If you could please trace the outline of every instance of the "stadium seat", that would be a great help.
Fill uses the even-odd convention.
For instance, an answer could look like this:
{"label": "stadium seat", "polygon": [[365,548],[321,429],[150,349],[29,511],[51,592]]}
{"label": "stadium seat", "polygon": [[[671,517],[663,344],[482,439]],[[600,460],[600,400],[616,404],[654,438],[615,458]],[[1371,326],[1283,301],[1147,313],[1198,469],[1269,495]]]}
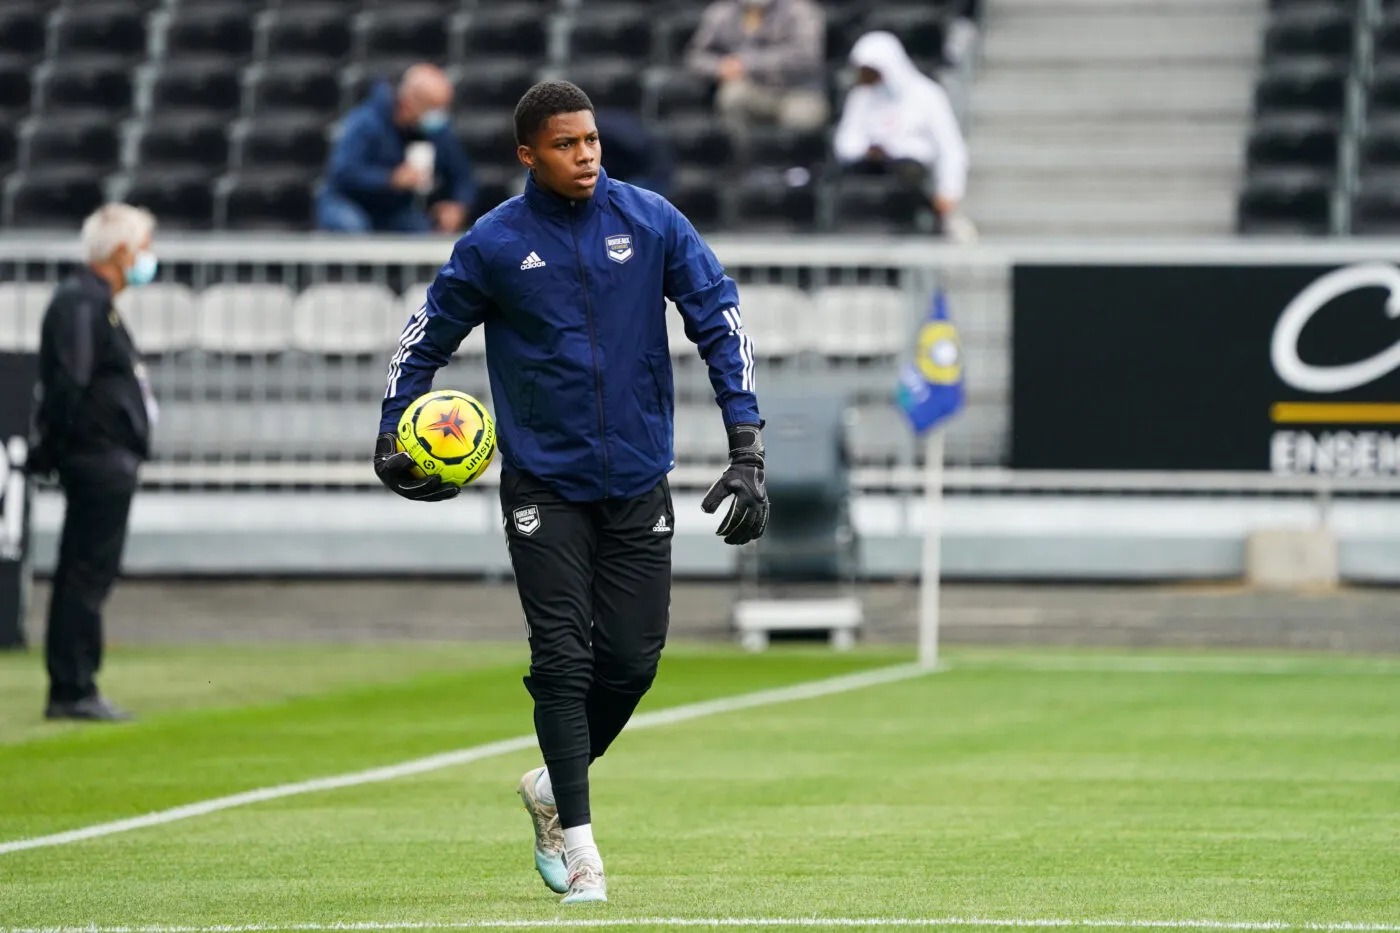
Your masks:
{"label": "stadium seat", "polygon": [[104,110],[114,114],[127,112],[131,108],[133,81],[130,63],[121,60],[84,58],[63,62],[51,62],[41,69],[38,98],[45,113],[51,113],[87,109]]}
{"label": "stadium seat", "polygon": [[863,22],[868,7],[865,2],[858,3],[830,4],[825,9],[825,58],[830,66],[843,66],[847,62],[851,49],[859,35],[866,31]]}
{"label": "stadium seat", "polygon": [[788,285],[759,283],[740,285],[740,306],[743,329],[753,342],[756,354],[760,357],[780,357],[811,348],[813,307],[810,297],[798,287]]}
{"label": "stadium seat", "polygon": [[298,60],[267,64],[254,69],[250,75],[248,91],[251,98],[251,114],[259,118],[273,114],[301,114],[306,119],[330,119],[339,112],[341,95],[338,76],[319,61]]}
{"label": "stadium seat", "polygon": [[731,194],[736,206],[736,220],[739,225],[753,231],[810,231],[816,224],[816,198],[814,185],[789,185],[781,174],[760,173],[743,180]]}
{"label": "stadium seat", "polygon": [[1360,148],[1360,168],[1363,176],[1384,173],[1400,173],[1400,118],[1369,120]]}
{"label": "stadium seat", "polygon": [[[390,347],[396,345],[402,331],[408,320],[423,306],[428,288],[433,283],[427,281],[416,283],[405,290],[397,307],[396,324],[393,331]],[[481,359],[485,357],[485,327],[475,327],[457,348],[455,356]],[[440,380],[440,384],[445,385],[449,383]]]}
{"label": "stadium seat", "polygon": [[207,0],[201,3],[176,5],[171,11],[164,37],[166,59],[214,56],[247,61],[254,49],[253,17],[244,3],[221,3],[216,0]]}
{"label": "stadium seat", "polygon": [[141,167],[129,180],[129,186],[123,200],[150,209],[163,227],[197,230],[210,229],[214,222],[214,204],[213,177],[216,171],[214,167],[177,169]]}
{"label": "stadium seat", "polygon": [[138,348],[145,354],[158,355],[192,349],[198,344],[197,331],[198,319],[194,293],[187,285],[168,282],[156,282],[142,288],[129,289],[117,299],[118,308],[128,327]]}
{"label": "stadium seat", "polygon": [[311,286],[298,295],[292,310],[291,347],[309,352],[327,354],[384,354],[396,345],[404,324],[400,303],[389,289],[381,285],[348,283]]}
{"label": "stadium seat", "polygon": [[720,192],[723,182],[713,171],[682,168],[676,172],[668,200],[692,222],[699,231],[712,231],[721,227],[724,217]]}
{"label": "stadium seat", "polygon": [[681,66],[690,42],[703,17],[705,4],[696,3],[678,7],[674,5],[665,17],[660,19],[656,25],[657,31],[655,41],[659,57],[674,66]]}
{"label": "stadium seat", "polygon": [[1337,165],[1340,128],[1335,118],[1317,115],[1272,116],[1259,121],[1252,131],[1248,146],[1248,157],[1250,165],[1257,168],[1287,168],[1296,167],[1333,168]]}
{"label": "stadium seat", "polygon": [[447,58],[449,35],[444,23],[441,10],[435,5],[426,5],[405,0],[402,4],[384,7],[362,15],[359,31],[364,53],[369,56],[413,56],[422,60],[441,61]]}
{"label": "stadium seat", "polygon": [[654,97],[652,108],[660,119],[666,119],[683,114],[691,115],[702,114],[713,117],[713,100],[714,92],[711,83],[680,69],[662,72],[655,80],[651,93]]}
{"label": "stadium seat", "polygon": [[1370,119],[1400,116],[1400,63],[1383,62],[1378,64],[1369,86],[1367,110]]}
{"label": "stadium seat", "polygon": [[7,180],[6,224],[10,226],[57,228],[71,233],[83,219],[106,200],[101,180],[88,169],[36,171],[12,176]]}
{"label": "stadium seat", "polygon": [[1400,8],[1393,8],[1385,11],[1385,17],[1375,28],[1373,33],[1374,49],[1378,60],[1383,60],[1400,54]]}
{"label": "stadium seat", "polygon": [[547,51],[546,23],[537,8],[528,4],[513,4],[478,6],[469,16],[463,38],[463,51],[468,59],[483,55],[509,55],[524,58],[543,58]]}
{"label": "stadium seat", "polygon": [[318,122],[308,122],[298,117],[284,118],[269,118],[247,121],[234,130],[237,143],[236,168],[241,171],[251,169],[300,169],[311,175],[325,165],[329,147],[325,126]]}
{"label": "stadium seat", "polygon": [[33,170],[46,170],[70,167],[86,167],[100,173],[118,165],[120,146],[116,126],[113,121],[100,114],[75,114],[67,117],[51,116],[36,122],[30,131],[23,149],[21,167]]}
{"label": "stadium seat", "polygon": [[1247,234],[1294,234],[1325,235],[1330,227],[1333,172],[1295,171],[1273,171],[1257,174],[1248,179],[1239,201],[1240,231]]}
{"label": "stadium seat", "polygon": [[472,160],[486,164],[508,165],[516,162],[515,155],[516,147],[512,114],[508,111],[493,112],[469,112],[456,118],[453,125],[457,137],[464,149]]}
{"label": "stadium seat", "polygon": [[313,193],[311,181],[305,173],[259,172],[231,176],[223,182],[223,216],[225,227],[234,230],[307,230],[312,224]]}
{"label": "stadium seat", "polygon": [[633,112],[640,110],[643,98],[643,88],[636,62],[618,59],[601,59],[573,63],[566,69],[566,76],[585,91],[596,107],[623,110]]}
{"label": "stadium seat", "polygon": [[486,164],[474,166],[474,180],[477,186],[477,194],[474,202],[470,207],[473,221],[487,213],[506,200],[524,191],[524,171],[517,162],[513,164]]}
{"label": "stadium seat", "polygon": [[43,316],[53,292],[53,284],[46,283],[0,282],[0,351],[33,351],[38,349]]}
{"label": "stadium seat", "polygon": [[46,40],[45,11],[38,5],[7,5],[0,5],[0,55],[32,59],[43,54]]}
{"label": "stadium seat", "polygon": [[268,58],[274,60],[289,58],[319,58],[341,60],[351,53],[353,40],[351,20],[340,5],[311,2],[270,11],[265,16],[263,28]]}
{"label": "stadium seat", "polygon": [[749,141],[749,160],[756,165],[784,168],[799,166],[810,168],[821,165],[827,160],[828,147],[824,130],[798,131],[775,126],[757,126],[752,128]]}
{"label": "stadium seat", "polygon": [[882,357],[896,355],[904,351],[913,328],[913,318],[906,295],[898,289],[881,286],[832,286],[817,290],[812,297],[812,321],[808,326],[815,340],[815,349],[831,357]]}
{"label": "stadium seat", "polygon": [[63,7],[54,13],[49,25],[50,53],[64,59],[87,55],[120,56],[129,60],[144,57],[147,50],[147,39],[144,13],[129,2],[84,2],[79,6]]}
{"label": "stadium seat", "polygon": [[536,67],[531,63],[512,58],[474,59],[454,69],[454,106],[460,112],[469,112],[487,108],[513,109],[522,95],[536,80]]}
{"label": "stadium seat", "polygon": [[1353,201],[1352,232],[1359,235],[1382,235],[1393,236],[1400,233],[1400,180],[1392,175],[1381,178],[1363,180],[1361,187]]}
{"label": "stadium seat", "polygon": [[663,136],[670,143],[678,163],[714,167],[724,166],[732,160],[731,138],[711,115],[684,114],[666,122],[663,129]]}
{"label": "stadium seat", "polygon": [[279,353],[290,346],[295,295],[283,285],[224,283],[209,286],[199,293],[197,300],[197,332],[199,348],[214,353],[253,354]]}
{"label": "stadium seat", "polygon": [[588,3],[575,18],[570,31],[570,53],[573,61],[584,61],[594,56],[631,58],[634,63],[647,60],[652,54],[653,14],[643,3],[605,4]]}
{"label": "stadium seat", "polygon": [[151,90],[153,112],[163,115],[198,110],[209,116],[231,117],[240,109],[242,98],[240,70],[237,64],[223,59],[206,58],[176,62],[163,66],[156,75]]}
{"label": "stadium seat", "polygon": [[1279,112],[1314,111],[1341,115],[1344,108],[1348,69],[1344,64],[1326,59],[1301,58],[1282,60],[1268,67],[1256,87],[1255,96],[1255,111],[1263,115]]}
{"label": "stadium seat", "polygon": [[836,229],[847,232],[910,233],[918,228],[921,216],[928,217],[933,213],[925,198],[911,191],[908,184],[899,179],[885,176],[867,176],[849,175],[840,179],[835,188],[834,222]]}
{"label": "stadium seat", "polygon": [[1297,8],[1278,12],[1271,19],[1265,35],[1265,49],[1267,58],[1295,55],[1323,56],[1338,59],[1350,58],[1354,47],[1354,23],[1349,11],[1328,6]]}
{"label": "stadium seat", "polygon": [[191,115],[179,114],[171,117],[160,116],[138,129],[137,164],[142,169],[204,170],[211,175],[223,169],[228,164],[229,148],[226,123],[218,118],[199,119]]}
{"label": "stadium seat", "polygon": [[8,125],[12,128],[21,115],[29,109],[33,93],[29,67],[24,60],[12,55],[0,56],[0,123]]}
{"label": "stadium seat", "polygon": [[861,26],[862,31],[885,30],[898,36],[909,56],[918,61],[942,61],[947,19],[945,12],[930,4],[919,4],[914,6],[875,6],[866,16]]}
{"label": "stadium seat", "polygon": [[7,173],[14,168],[18,157],[18,141],[11,128],[6,126],[0,126],[0,175]]}

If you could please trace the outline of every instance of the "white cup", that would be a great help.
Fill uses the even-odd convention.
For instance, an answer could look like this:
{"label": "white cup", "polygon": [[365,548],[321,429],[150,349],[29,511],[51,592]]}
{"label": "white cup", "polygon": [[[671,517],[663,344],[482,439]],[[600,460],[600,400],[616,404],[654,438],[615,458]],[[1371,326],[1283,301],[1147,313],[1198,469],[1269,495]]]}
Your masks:
{"label": "white cup", "polygon": [[405,157],[407,162],[419,170],[424,178],[417,189],[419,194],[429,194],[433,187],[435,159],[435,147],[432,142],[422,141],[417,141],[407,144]]}

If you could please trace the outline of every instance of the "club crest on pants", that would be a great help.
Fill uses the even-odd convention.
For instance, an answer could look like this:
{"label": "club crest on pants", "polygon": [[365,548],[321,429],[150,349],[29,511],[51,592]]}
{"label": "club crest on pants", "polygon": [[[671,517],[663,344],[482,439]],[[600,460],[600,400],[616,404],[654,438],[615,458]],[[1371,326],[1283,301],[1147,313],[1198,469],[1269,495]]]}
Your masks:
{"label": "club crest on pants", "polygon": [[518,533],[528,536],[533,534],[540,526],[540,519],[538,507],[532,505],[518,508],[513,511],[513,519],[515,527]]}

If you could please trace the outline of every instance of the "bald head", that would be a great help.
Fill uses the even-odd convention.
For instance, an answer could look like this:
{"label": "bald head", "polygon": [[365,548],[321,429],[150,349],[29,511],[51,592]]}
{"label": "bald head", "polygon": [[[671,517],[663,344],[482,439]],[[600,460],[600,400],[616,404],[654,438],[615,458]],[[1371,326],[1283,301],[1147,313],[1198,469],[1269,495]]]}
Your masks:
{"label": "bald head", "polygon": [[445,112],[450,108],[453,95],[452,85],[442,70],[432,64],[418,64],[411,67],[404,73],[398,88],[398,103],[397,122],[404,127],[416,123],[426,114],[437,111]]}

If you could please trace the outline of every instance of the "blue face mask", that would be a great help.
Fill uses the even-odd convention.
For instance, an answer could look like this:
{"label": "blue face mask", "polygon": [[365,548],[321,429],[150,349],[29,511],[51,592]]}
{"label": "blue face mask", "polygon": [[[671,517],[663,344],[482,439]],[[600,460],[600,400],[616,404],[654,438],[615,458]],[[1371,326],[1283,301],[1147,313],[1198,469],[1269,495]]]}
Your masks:
{"label": "blue face mask", "polygon": [[141,286],[149,284],[155,279],[158,268],[158,259],[151,251],[143,250],[136,255],[134,264],[125,270],[125,278],[128,285],[133,286]]}
{"label": "blue face mask", "polygon": [[424,134],[434,134],[446,128],[449,123],[449,117],[446,111],[439,109],[434,109],[423,113],[418,120],[418,127]]}

